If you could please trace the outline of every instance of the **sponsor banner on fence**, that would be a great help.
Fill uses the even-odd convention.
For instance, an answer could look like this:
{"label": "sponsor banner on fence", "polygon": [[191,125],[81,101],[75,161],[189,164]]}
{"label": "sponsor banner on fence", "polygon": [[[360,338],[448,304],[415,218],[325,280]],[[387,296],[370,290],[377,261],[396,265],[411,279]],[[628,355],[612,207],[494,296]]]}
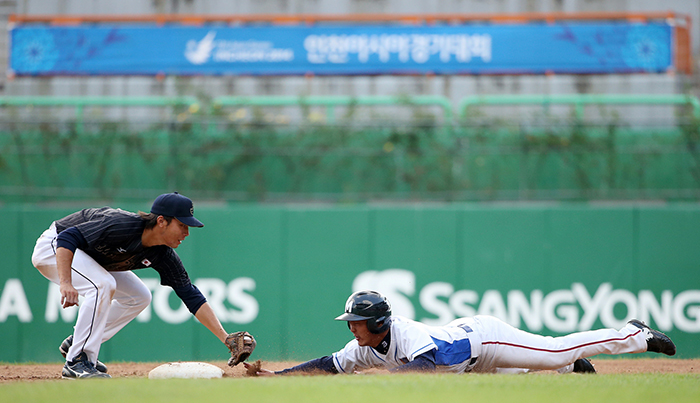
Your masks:
{"label": "sponsor banner on fence", "polygon": [[537,24],[399,26],[394,25],[243,26],[239,27],[217,26],[192,27],[143,25],[57,26],[15,26],[10,33],[10,71],[17,75],[148,75],[167,74],[190,75],[297,75],[308,74],[331,75],[392,74],[505,74],[665,72],[672,67],[673,40],[672,27],[663,23],[599,22]]}
{"label": "sponsor banner on fence", "polygon": [[[519,289],[505,290],[486,290],[482,293],[468,289],[457,290],[450,282],[434,282],[426,284],[419,290],[415,290],[416,276],[410,270],[390,269],[382,271],[367,271],[358,275],[353,282],[353,291],[369,289],[380,291],[392,302],[393,313],[432,325],[443,325],[459,317],[470,317],[476,315],[489,315],[497,317],[514,326],[535,332],[568,333],[595,329],[594,324],[599,320],[606,328],[622,328],[630,319],[639,319],[653,324],[659,329],[667,332],[675,329],[690,333],[700,333],[700,316],[698,310],[700,303],[700,290],[690,289],[675,294],[669,290],[663,290],[659,296],[648,290],[615,289],[611,283],[603,283],[590,292],[582,283],[573,283],[569,289],[560,289],[545,293],[540,288],[526,293]],[[428,315],[418,316],[411,299],[417,296],[420,306]]]}
{"label": "sponsor banner on fence", "polygon": [[[622,328],[631,318],[654,324],[660,331],[678,330],[689,333],[700,333],[700,290],[690,289],[675,294],[669,290],[663,290],[659,296],[648,290],[615,289],[611,283],[602,283],[591,293],[582,283],[573,283],[569,289],[556,290],[546,293],[538,289],[526,293],[521,290],[487,290],[482,293],[468,289],[458,290],[449,282],[433,282],[415,290],[415,274],[408,270],[391,269],[383,271],[368,271],[360,273],[353,282],[352,291],[375,290],[383,293],[391,301],[393,313],[431,325],[444,325],[457,318],[478,315],[492,315],[515,326],[535,332],[568,333],[594,329],[594,323],[599,320],[605,328]],[[197,279],[195,283],[205,296],[222,323],[245,325],[253,322],[261,315],[255,293],[255,279],[244,277],[227,282],[216,278]],[[0,292],[0,324],[15,316],[20,323],[40,322],[51,323],[59,322],[75,323],[78,307],[61,309],[59,288],[56,284],[48,283],[45,304],[31,306],[20,279],[8,279]],[[136,318],[136,322],[149,323],[154,315],[165,323],[177,325],[193,319],[185,304],[178,301],[173,308],[169,300],[172,288],[160,286],[157,279],[147,278],[143,281],[153,293],[152,303]],[[417,297],[420,310],[429,313],[424,316],[417,315],[412,297]],[[618,307],[624,308],[624,314],[615,313]],[[338,311],[339,307],[329,307],[331,311]]]}
{"label": "sponsor banner on fence", "polygon": [[[700,289],[689,289],[678,292],[667,290],[657,293],[647,290],[633,290],[615,287],[609,282],[588,289],[584,284],[574,283],[568,288],[549,291],[538,289],[527,291],[517,289],[503,290],[486,290],[458,289],[449,282],[435,281],[416,288],[416,273],[403,269],[389,269],[381,271],[367,271],[359,273],[352,283],[352,291],[371,289],[380,291],[389,298],[395,315],[400,315],[431,325],[443,325],[458,317],[481,315],[494,316],[516,327],[535,333],[549,335],[565,334],[604,327],[619,329],[635,317],[674,337],[683,357],[695,356],[698,352],[687,343],[700,332]],[[196,338],[171,337],[172,344],[187,346],[174,354],[166,347],[147,346],[141,351],[129,347],[133,339],[153,340],[152,335],[166,332],[175,325],[181,334],[190,333],[194,319],[184,304],[173,295],[172,288],[161,286],[156,278],[143,278],[144,282],[153,294],[152,302],[117,339],[114,352],[105,356],[111,359],[140,360],[222,358],[213,337],[199,328],[202,347],[198,347]],[[256,291],[256,279],[242,276],[227,282],[218,278],[202,278],[194,280],[226,329],[250,329],[262,343],[258,354],[267,359],[287,359],[298,354],[287,350],[291,346],[276,342],[281,333],[305,334],[311,330],[303,326],[290,327],[273,311],[261,310],[260,305],[267,297]],[[47,340],[55,343],[69,332],[77,317],[78,307],[61,308],[58,286],[48,282],[40,287],[45,290],[45,299],[31,300],[25,291],[25,286],[20,279],[9,278],[0,290],[0,327],[7,329],[6,323],[17,323],[28,330],[41,329]],[[343,310],[341,306],[316,306],[312,300],[303,302],[320,318],[325,318],[306,340],[310,342],[302,356],[307,360],[311,355],[328,354],[342,347],[342,339],[352,337],[330,319]],[[0,361],[58,359],[51,348],[18,355],[14,347],[0,356]],[[348,284],[337,284],[335,291],[341,299]],[[11,344],[23,345],[12,337],[7,338]],[[296,312],[290,318],[294,323],[301,313]]]}
{"label": "sponsor banner on fence", "polygon": [[[6,282],[0,292],[0,323],[7,321],[11,317],[15,317],[20,323],[43,322],[48,324],[57,322],[74,323],[77,317],[78,307],[62,308],[60,301],[60,292],[57,284],[46,282],[46,298],[40,302],[35,301],[31,306],[21,279],[10,278]],[[207,278],[197,279],[194,283],[202,292],[222,323],[249,324],[257,318],[259,313],[258,300],[249,293],[255,289],[255,282],[252,278],[242,277],[226,282],[217,278]],[[192,319],[192,315],[184,304],[179,299],[173,298],[174,304],[170,301],[174,293],[172,288],[161,286],[159,280],[154,278],[143,278],[144,283],[152,292],[152,303],[136,317],[136,321],[143,323],[151,322],[154,316],[168,324],[180,324]],[[81,295],[79,302],[83,300]]]}
{"label": "sponsor banner on fence", "polygon": [[[249,330],[259,342],[255,357],[266,360],[305,360],[335,352],[353,337],[345,323],[334,320],[343,310],[346,299],[356,289],[375,289],[387,295],[395,313],[431,325],[445,324],[458,317],[482,314],[495,316],[523,330],[553,336],[599,328],[622,328],[629,319],[638,318],[669,335],[677,345],[679,358],[699,358],[700,310],[700,253],[696,245],[700,235],[700,209],[695,205],[639,207],[541,206],[486,206],[464,205],[438,206],[237,206],[199,208],[198,216],[208,227],[195,230],[177,250],[194,284],[201,290],[227,331]],[[53,219],[67,215],[68,210],[21,208],[2,208],[6,229],[0,236],[5,261],[0,274],[0,330],[8,347],[0,351],[0,362],[48,362],[62,359],[56,347],[73,329],[77,308],[61,309],[58,288],[31,266],[31,254],[36,238]],[[138,317],[103,345],[100,360],[171,361],[224,359],[226,351],[217,338],[196,320],[169,287],[161,286],[155,269],[135,270],[153,294],[152,302]],[[169,334],[167,344],[162,342],[161,334]],[[127,210],[143,210],[148,207],[133,206]]]}

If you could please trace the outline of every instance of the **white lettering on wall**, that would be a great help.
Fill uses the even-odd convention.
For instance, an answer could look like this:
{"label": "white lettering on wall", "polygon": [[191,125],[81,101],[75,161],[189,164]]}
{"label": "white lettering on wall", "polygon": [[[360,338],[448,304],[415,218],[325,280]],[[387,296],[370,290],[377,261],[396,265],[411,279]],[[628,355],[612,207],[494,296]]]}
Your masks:
{"label": "white lettering on wall", "polygon": [[[259,311],[259,306],[257,300],[245,291],[255,291],[255,280],[245,277],[236,279],[227,284],[222,280],[215,278],[204,278],[196,280],[196,286],[200,289],[217,316],[222,321],[244,324],[252,322],[258,315]],[[227,304],[232,305],[235,309],[228,308]]]}
{"label": "white lettering on wall", "polygon": [[259,311],[259,305],[256,299],[247,292],[251,292],[255,290],[256,286],[255,280],[251,278],[244,277],[233,280],[227,285],[227,299],[230,304],[237,309],[228,309],[228,320],[235,323],[242,324],[250,323],[257,318]]}
{"label": "white lettering on wall", "polygon": [[[240,324],[252,323],[259,316],[259,305],[255,297],[250,294],[256,287],[255,279],[242,276],[227,283],[220,279],[214,278],[204,278],[196,280],[195,284],[203,294],[221,322],[228,322]],[[158,279],[150,278],[141,279],[153,295],[152,303],[147,307],[136,317],[136,321],[142,323],[150,322],[154,315],[165,323],[176,324],[183,323],[193,317],[185,305],[177,298],[172,296],[173,292],[172,288],[161,286]],[[9,279],[5,285],[0,300],[0,323],[6,321],[9,316],[17,316],[21,322],[31,322],[32,316],[20,279]],[[67,323],[74,323],[77,317],[78,306],[63,309],[60,303],[60,295],[59,286],[49,281],[48,285],[45,314],[44,318],[47,323],[54,323],[60,321]],[[83,303],[82,295],[78,302]]]}
{"label": "white lettering on wall", "polygon": [[383,271],[369,271],[358,274],[353,284],[353,291],[364,289],[374,289],[384,294],[393,304],[396,299],[402,308],[393,313],[416,320],[415,310],[410,299],[417,293],[420,307],[431,316],[419,318],[421,322],[433,325],[445,324],[456,318],[481,314],[495,316],[518,328],[524,323],[530,331],[539,331],[544,328],[560,333],[591,330],[598,319],[604,327],[622,328],[629,319],[636,318],[652,324],[662,331],[669,331],[675,328],[685,332],[700,333],[700,290],[686,290],[674,296],[670,290],[662,290],[659,300],[650,290],[641,290],[637,293],[624,289],[615,289],[611,283],[601,283],[592,295],[583,284],[573,283],[570,289],[554,290],[545,295],[541,290],[532,290],[529,296],[520,290],[507,290],[505,300],[500,290],[486,290],[481,296],[474,290],[455,290],[451,283],[435,282],[427,284],[421,289],[415,290],[415,273],[400,269],[391,269]]}
{"label": "white lettering on wall", "polygon": [[422,34],[340,35],[310,35],[305,38],[303,44],[304,48],[307,52],[307,59],[310,63],[319,64],[344,64],[349,62],[352,55],[361,63],[367,63],[372,55],[376,55],[381,63],[388,63],[393,55],[401,63],[412,62],[421,64],[426,62],[434,55],[438,55],[440,62],[447,63],[453,60],[460,63],[468,63],[474,58],[479,58],[484,62],[490,62],[492,58],[492,37],[488,34]]}
{"label": "white lettering on wall", "polygon": [[392,313],[398,315],[414,318],[415,314],[413,305],[408,297],[414,294],[415,290],[415,276],[412,272],[401,269],[388,269],[381,271],[366,271],[358,275],[353,282],[352,286],[355,291],[371,289],[380,292],[388,298],[392,306]]}
{"label": "white lettering on wall", "polygon": [[5,322],[9,316],[16,316],[20,322],[24,323],[31,322],[33,317],[30,307],[21,282],[19,279],[9,279],[5,282],[0,299],[0,322]]}

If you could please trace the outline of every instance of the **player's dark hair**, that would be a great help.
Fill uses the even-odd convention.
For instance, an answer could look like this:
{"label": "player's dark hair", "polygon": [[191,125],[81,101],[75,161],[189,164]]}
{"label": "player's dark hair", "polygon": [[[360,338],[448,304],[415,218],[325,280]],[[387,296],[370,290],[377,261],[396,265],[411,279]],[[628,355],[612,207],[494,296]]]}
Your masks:
{"label": "player's dark hair", "polygon": [[[160,216],[156,214],[139,211],[138,213],[141,218],[146,222],[144,229],[146,230],[151,229],[155,227],[157,223],[157,218]],[[165,216],[162,217],[170,224],[173,219],[173,217]]]}

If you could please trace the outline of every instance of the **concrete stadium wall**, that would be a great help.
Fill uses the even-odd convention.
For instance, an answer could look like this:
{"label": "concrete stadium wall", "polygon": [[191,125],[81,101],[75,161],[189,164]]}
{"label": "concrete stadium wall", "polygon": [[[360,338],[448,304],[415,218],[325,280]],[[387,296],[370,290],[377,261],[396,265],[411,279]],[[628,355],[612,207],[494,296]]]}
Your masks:
{"label": "concrete stadium wall", "polygon": [[[448,97],[455,103],[464,96],[484,94],[561,94],[584,93],[621,94],[662,94],[685,93],[700,96],[699,74],[689,77],[681,75],[616,75],[578,76],[564,75],[551,77],[535,76],[479,76],[397,77],[393,76],[351,77],[167,77],[162,81],[152,77],[70,77],[5,79],[7,46],[7,30],[0,30],[0,95],[17,96],[39,95],[54,96],[86,96],[201,95],[211,97],[227,95],[439,95]],[[263,14],[268,13],[285,14],[416,13],[485,13],[623,11],[636,12],[669,10],[690,15],[693,21],[692,44],[696,60],[700,47],[700,32],[697,28],[700,17],[700,3],[686,0],[669,0],[659,9],[658,2],[650,0],[541,0],[537,1],[519,0],[486,1],[476,0],[449,1],[355,0],[246,0],[232,1],[216,0],[128,1],[116,3],[108,1],[92,1],[88,3],[76,0],[53,1],[43,0],[4,2],[0,12],[0,28],[5,28],[7,15],[11,13],[30,14],[122,14],[125,8],[132,14]],[[652,107],[637,107],[632,111],[621,112],[633,121],[673,118],[672,112]]]}

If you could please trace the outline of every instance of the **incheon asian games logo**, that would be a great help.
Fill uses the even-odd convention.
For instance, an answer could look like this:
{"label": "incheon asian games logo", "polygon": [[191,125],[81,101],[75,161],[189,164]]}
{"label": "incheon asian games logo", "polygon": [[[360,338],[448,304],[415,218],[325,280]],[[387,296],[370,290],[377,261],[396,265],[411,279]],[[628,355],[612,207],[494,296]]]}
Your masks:
{"label": "incheon asian games logo", "polygon": [[214,39],[216,35],[216,32],[210,30],[204,38],[199,41],[193,40],[189,40],[186,45],[186,49],[184,55],[189,62],[196,65],[200,65],[205,63],[210,59],[214,45]]}

